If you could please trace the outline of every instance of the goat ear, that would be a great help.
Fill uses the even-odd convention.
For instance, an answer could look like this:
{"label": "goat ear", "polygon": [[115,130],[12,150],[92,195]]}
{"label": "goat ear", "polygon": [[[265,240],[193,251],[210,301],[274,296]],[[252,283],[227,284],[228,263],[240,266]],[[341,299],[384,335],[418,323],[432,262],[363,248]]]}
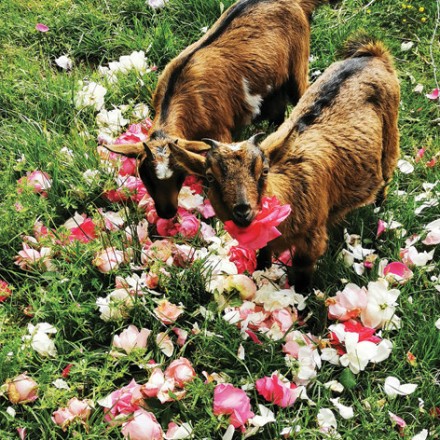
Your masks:
{"label": "goat ear", "polygon": [[205,166],[206,158],[200,154],[194,153],[185,149],[178,145],[176,140],[176,142],[168,144],[173,156],[177,163],[185,169],[188,173],[193,174],[204,177],[205,173]]}
{"label": "goat ear", "polygon": [[122,154],[128,157],[136,157],[146,155],[151,152],[145,143],[140,142],[138,143],[129,144],[113,145],[102,145],[107,149],[112,152]]}
{"label": "goat ear", "polygon": [[209,151],[211,147],[207,143],[199,141],[191,141],[180,138],[176,140],[176,144],[188,151],[194,152],[196,153],[198,152]]}

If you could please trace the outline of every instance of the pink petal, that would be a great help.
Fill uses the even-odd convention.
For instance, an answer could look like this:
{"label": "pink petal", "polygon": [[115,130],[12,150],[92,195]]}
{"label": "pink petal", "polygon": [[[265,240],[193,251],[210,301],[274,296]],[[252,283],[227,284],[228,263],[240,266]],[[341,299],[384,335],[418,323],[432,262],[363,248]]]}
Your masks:
{"label": "pink petal", "polygon": [[428,99],[432,100],[436,100],[439,99],[440,93],[440,89],[436,88],[434,89],[433,89],[431,93],[425,95]]}
{"label": "pink petal", "polygon": [[401,428],[407,427],[405,426],[407,425],[406,423],[402,418],[396,415],[391,412],[389,412],[390,419],[394,422]]}
{"label": "pink petal", "polygon": [[378,238],[385,232],[386,228],[386,224],[383,220],[379,219],[378,222],[376,237]]}
{"label": "pink petal", "polygon": [[44,24],[40,23],[37,23],[35,27],[35,29],[39,31],[44,33],[49,31],[49,27]]}

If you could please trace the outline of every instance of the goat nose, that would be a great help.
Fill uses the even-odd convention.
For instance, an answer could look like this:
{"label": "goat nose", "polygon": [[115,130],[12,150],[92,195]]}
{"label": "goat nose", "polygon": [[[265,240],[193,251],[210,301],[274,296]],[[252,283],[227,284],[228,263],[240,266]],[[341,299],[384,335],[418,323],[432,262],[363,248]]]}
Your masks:
{"label": "goat nose", "polygon": [[251,212],[251,206],[248,204],[238,204],[233,207],[233,213],[235,217],[244,220],[248,218]]}

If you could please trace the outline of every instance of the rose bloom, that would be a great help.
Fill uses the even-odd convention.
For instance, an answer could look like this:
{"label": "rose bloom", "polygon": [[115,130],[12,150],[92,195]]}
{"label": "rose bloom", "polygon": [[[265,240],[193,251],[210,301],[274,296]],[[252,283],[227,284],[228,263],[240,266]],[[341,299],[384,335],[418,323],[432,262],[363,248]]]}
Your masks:
{"label": "rose bloom", "polygon": [[177,386],[183,387],[185,383],[190,382],[196,377],[195,371],[189,360],[183,357],[181,357],[170,364],[164,372],[165,378],[169,379],[170,378],[174,380]]}
{"label": "rose bloom", "polygon": [[134,378],[128,385],[111,393],[110,395],[103,399],[101,399],[98,403],[105,408],[104,412],[106,421],[109,422],[117,421],[119,415],[127,415],[136,411],[141,408],[144,404],[143,396],[141,392],[141,385],[137,384]]}
{"label": "rose bloom", "polygon": [[235,264],[237,268],[239,274],[246,272],[246,271],[251,274],[255,271],[257,264],[256,254],[255,250],[251,250],[240,246],[231,246],[229,253],[229,260]]}
{"label": "rose bloom", "polygon": [[330,319],[336,319],[340,321],[344,321],[358,317],[367,305],[367,291],[364,287],[360,288],[356,284],[350,283],[344,287],[343,291],[338,291],[335,297],[331,297],[326,300],[326,304],[329,308],[328,314]]}
{"label": "rose bloom", "polygon": [[113,342],[113,347],[119,348],[123,350],[129,355],[133,349],[137,348],[141,349],[145,349],[147,345],[147,340],[151,332],[149,329],[143,328],[139,331],[137,327],[132,324],[119,335],[115,335]]}
{"label": "rose bloom", "polygon": [[286,383],[282,382],[276,373],[273,373],[271,377],[266,377],[256,380],[256,388],[259,394],[263,396],[266,400],[284,408],[293,405],[298,396],[296,390],[297,386],[288,382]]}
{"label": "rose bloom", "polygon": [[61,427],[63,431],[66,431],[71,422],[75,419],[75,415],[74,415],[66,408],[59,408],[58,410],[54,411],[51,418],[54,423]]}
{"label": "rose bloom", "polygon": [[189,213],[184,210],[179,210],[180,224],[178,228],[179,233],[185,238],[193,238],[197,233],[200,227],[200,221],[194,215]]}
{"label": "rose bloom", "polygon": [[216,416],[225,414],[226,415],[230,415],[230,423],[236,428],[240,427],[243,432],[244,430],[244,426],[247,421],[255,415],[250,408],[250,399],[242,389],[236,388],[233,385],[225,383],[221,383],[216,386],[214,390],[214,396],[213,411]]}
{"label": "rose bloom", "polygon": [[52,258],[50,258],[52,250],[48,247],[43,247],[38,251],[32,248],[25,243],[23,243],[23,250],[19,252],[19,255],[15,257],[15,263],[23,270],[32,270],[37,266],[42,269],[49,270],[47,271],[53,270]]}
{"label": "rose bloom", "polygon": [[177,306],[171,303],[168,300],[164,299],[159,301],[159,306],[154,309],[155,315],[160,319],[162,323],[168,325],[174,323],[177,319],[183,312],[183,306]]}
{"label": "rose bloom", "polygon": [[113,247],[109,247],[104,250],[96,254],[93,264],[97,267],[100,272],[105,273],[109,272],[116,269],[123,263],[128,262],[128,256],[126,252],[117,250]]}
{"label": "rose bloom", "polygon": [[128,438],[131,440],[163,440],[163,431],[154,414],[143,409],[139,409],[133,413],[133,418],[123,424],[122,433],[124,438]]}
{"label": "rose bloom", "polygon": [[11,288],[9,286],[5,281],[1,280],[0,281],[0,302],[2,302],[4,301],[11,296],[12,292]]}
{"label": "rose bloom", "polygon": [[35,193],[42,194],[40,195],[47,198],[47,192],[46,190],[50,189],[52,182],[49,175],[47,173],[37,170],[30,173],[27,173],[26,177],[19,179],[18,183],[21,184],[25,182],[30,186],[33,187]]}
{"label": "rose bloom", "polygon": [[90,415],[93,405],[91,401],[87,399],[81,400],[75,397],[70,399],[67,405],[67,409],[76,417],[84,421],[88,419]]}
{"label": "rose bloom", "polygon": [[37,392],[38,384],[31,378],[25,374],[20,374],[12,380],[7,380],[6,385],[7,385],[6,390],[9,399],[12,404],[16,404],[18,403],[22,404],[31,402],[35,401],[38,397]]}

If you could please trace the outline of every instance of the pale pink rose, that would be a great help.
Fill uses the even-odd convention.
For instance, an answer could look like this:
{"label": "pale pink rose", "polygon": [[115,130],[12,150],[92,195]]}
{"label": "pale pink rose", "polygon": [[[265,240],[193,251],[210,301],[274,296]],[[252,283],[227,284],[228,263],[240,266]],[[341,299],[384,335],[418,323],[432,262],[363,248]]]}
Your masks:
{"label": "pale pink rose", "polygon": [[6,383],[7,387],[6,388],[8,397],[11,403],[14,404],[20,403],[21,404],[29,403],[35,401],[38,397],[37,393],[38,385],[34,380],[25,374],[20,374],[12,380],[7,380]]}
{"label": "pale pink rose", "polygon": [[391,282],[393,281],[398,283],[403,284],[409,280],[413,277],[413,272],[404,264],[400,262],[391,262],[384,268],[383,273],[386,279]]}
{"label": "pale pink rose", "polygon": [[23,250],[19,252],[18,256],[15,257],[15,263],[23,270],[31,270],[36,268],[50,271],[54,269],[51,258],[50,257],[52,252],[51,248],[43,247],[38,251],[30,247],[25,243],[23,243]]}
{"label": "pale pink rose", "polygon": [[242,247],[256,250],[265,247],[267,243],[282,235],[276,227],[289,216],[291,209],[290,205],[280,205],[276,197],[263,197],[260,211],[249,226],[244,228],[239,227],[232,221],[225,221],[225,229],[231,236],[237,240]]}
{"label": "pale pink rose", "polygon": [[134,411],[133,418],[123,424],[122,433],[124,438],[128,438],[131,440],[163,440],[163,431],[154,414],[143,409],[138,409],[140,410]]}
{"label": "pale pink rose", "polygon": [[244,432],[244,426],[248,420],[256,415],[251,410],[250,399],[242,389],[234,387],[232,384],[222,383],[216,386],[214,390],[214,396],[213,409],[214,415],[230,415],[230,423],[236,428],[241,428]]}
{"label": "pale pink rose", "polygon": [[70,412],[67,408],[60,408],[56,411],[54,411],[51,418],[54,423],[61,427],[63,431],[66,431],[68,427],[75,418],[75,415]]}
{"label": "pale pink rose", "polygon": [[224,290],[228,291],[232,291],[233,289],[237,290],[239,294],[241,299],[249,301],[253,299],[255,296],[257,289],[256,285],[255,285],[254,281],[247,276],[243,274],[237,274],[235,275],[231,275],[227,277],[224,287]]}
{"label": "pale pink rose", "polygon": [[329,308],[328,314],[330,319],[345,321],[356,317],[360,315],[367,305],[367,290],[363,287],[361,288],[351,282],[345,286],[343,291],[337,292],[335,297],[331,297],[326,300],[326,304]]}
{"label": "pale pink rose", "polygon": [[67,405],[67,409],[76,417],[85,422],[89,417],[91,413],[93,407],[91,401],[87,399],[81,400],[75,397],[70,399]]}
{"label": "pale pink rose", "polygon": [[126,386],[113,392],[105,398],[100,400],[98,403],[104,407],[105,421],[114,423],[118,421],[118,416],[131,414],[141,408],[145,404],[141,390],[141,385],[137,384],[134,379]]}
{"label": "pale pink rose", "polygon": [[141,386],[141,390],[142,394],[147,397],[157,397],[158,393],[164,384],[165,382],[165,378],[164,374],[160,368],[154,368],[148,382]]}
{"label": "pale pink rose", "polygon": [[178,229],[180,234],[185,238],[194,238],[198,231],[200,226],[200,222],[196,216],[185,211],[186,210],[179,209],[180,224]]}
{"label": "pale pink rose", "polygon": [[113,247],[109,247],[104,250],[97,253],[92,263],[97,267],[100,272],[105,273],[109,272],[118,268],[120,265],[129,261],[129,258],[126,252],[117,250]]}
{"label": "pale pink rose", "polygon": [[149,329],[143,328],[139,331],[137,327],[133,325],[131,325],[126,329],[119,335],[115,335],[113,342],[113,347],[119,348],[123,350],[129,355],[134,349],[145,349],[147,345],[147,340],[151,332]]}
{"label": "pale pink rose", "polygon": [[174,351],[174,346],[172,341],[170,337],[164,332],[160,332],[156,337],[156,343],[161,351],[168,357],[171,357]]}
{"label": "pale pink rose", "polygon": [[314,346],[313,342],[309,336],[302,333],[296,330],[288,333],[285,338],[286,342],[282,348],[283,353],[285,353],[297,359],[298,359],[299,353],[300,348],[306,346]]}
{"label": "pale pink rose", "polygon": [[172,241],[165,239],[161,240],[155,240],[152,244],[146,245],[143,249],[143,254],[146,261],[142,260],[143,264],[147,264],[150,259],[157,260],[161,261],[166,263],[172,256],[175,250],[175,245]]}
{"label": "pale pink rose", "polygon": [[159,301],[159,305],[153,310],[155,315],[159,318],[162,323],[166,325],[173,324],[183,312],[183,306],[177,306],[171,303],[167,299],[163,299]]}
{"label": "pale pink rose", "polygon": [[284,309],[279,309],[272,312],[272,318],[282,332],[287,332],[293,325],[297,320],[297,314],[292,309],[288,308],[282,308]]}
{"label": "pale pink rose", "polygon": [[177,386],[183,388],[185,383],[190,382],[196,377],[195,371],[189,360],[183,357],[181,357],[170,364],[164,372],[165,378],[174,380]]}
{"label": "pale pink rose", "polygon": [[282,382],[276,373],[273,373],[271,377],[266,377],[256,380],[256,388],[259,394],[263,396],[266,400],[284,408],[293,405],[299,395],[296,390],[297,386],[295,384],[287,382],[287,383]]}
{"label": "pale pink rose", "polygon": [[251,274],[255,271],[257,265],[256,254],[255,250],[248,249],[240,246],[231,246],[229,253],[229,260],[235,264],[240,275],[246,271]]}
{"label": "pale pink rose", "polygon": [[209,242],[209,241],[211,238],[216,236],[217,234],[214,228],[211,226],[203,222],[201,222],[200,234],[204,241]]}
{"label": "pale pink rose", "polygon": [[51,188],[52,182],[51,178],[47,173],[37,170],[34,171],[30,173],[27,173],[26,178],[22,178],[18,181],[20,184],[26,181],[27,185],[33,187],[35,193],[41,194],[43,197],[47,197],[47,190]]}
{"label": "pale pink rose", "polygon": [[183,346],[186,342],[188,336],[188,332],[185,330],[175,327],[171,330],[177,335],[177,343],[179,346]]}

